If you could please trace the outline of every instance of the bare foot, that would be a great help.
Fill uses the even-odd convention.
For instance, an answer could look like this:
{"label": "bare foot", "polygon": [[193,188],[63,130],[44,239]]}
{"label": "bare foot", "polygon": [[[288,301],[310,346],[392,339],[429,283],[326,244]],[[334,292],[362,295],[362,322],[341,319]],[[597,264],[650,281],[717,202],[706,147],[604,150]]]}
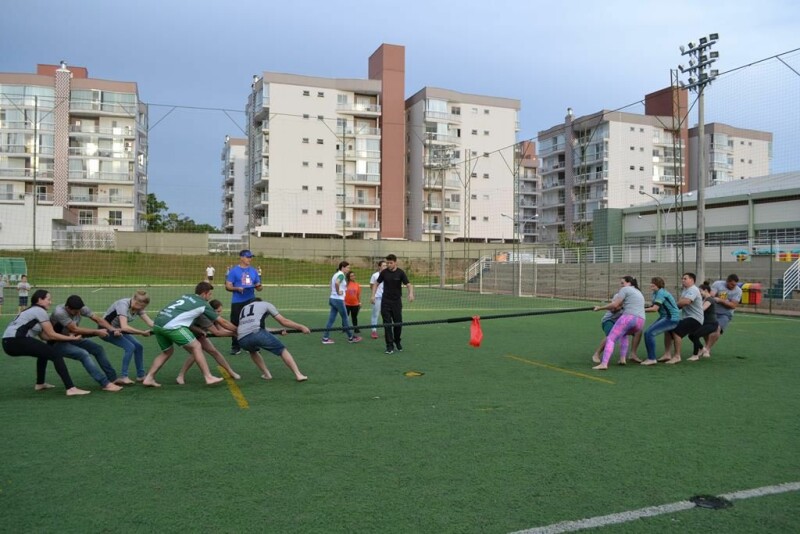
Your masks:
{"label": "bare foot", "polygon": [[308,380],[308,377],[304,375],[300,375],[296,377],[296,380],[299,382],[303,382]]}
{"label": "bare foot", "polygon": [[184,385],[185,384],[185,380],[183,375],[180,375],[176,377],[176,383],[180,385]]}
{"label": "bare foot", "polygon": [[704,348],[700,355],[701,357],[706,358],[710,358],[711,356],[711,355],[710,351],[706,348]]}
{"label": "bare foot", "polygon": [[234,372],[232,372],[228,374],[235,380],[240,380],[241,378],[242,377],[238,374]]}
{"label": "bare foot", "polygon": [[598,354],[596,353],[592,355],[592,361],[595,363],[600,363],[601,361],[601,360]]}
{"label": "bare foot", "polygon": [[695,354],[693,355],[686,360],[688,361],[699,361],[700,357],[700,355],[699,354]]}
{"label": "bare foot", "polygon": [[136,383],[134,381],[127,377],[121,377],[117,379],[114,383],[118,385],[131,385]]}
{"label": "bare foot", "polygon": [[593,367],[592,369],[597,370],[607,370],[607,364],[600,363],[599,365]]}
{"label": "bare foot", "polygon": [[625,366],[626,364],[626,359],[622,358],[618,361],[618,365],[621,366]]}
{"label": "bare foot", "polygon": [[220,377],[212,376],[214,375],[209,375],[209,376],[205,378],[206,384],[207,385],[214,385],[224,381],[224,379]]}
{"label": "bare foot", "polygon": [[104,391],[115,392],[121,391],[124,388],[114,383],[110,383],[108,384],[102,388]]}
{"label": "bare foot", "polygon": [[138,377],[136,378],[136,382],[138,382],[142,383],[146,381],[146,376],[144,377]]}
{"label": "bare foot", "polygon": [[681,357],[679,356],[675,356],[666,362],[666,364],[676,364],[681,362]]}
{"label": "bare foot", "polygon": [[260,378],[261,378],[265,380],[271,380],[272,378],[271,374],[262,374]]}
{"label": "bare foot", "polygon": [[40,384],[35,384],[34,388],[36,391],[40,391],[48,389],[51,389],[55,387],[54,385],[47,383],[44,383]]}
{"label": "bare foot", "polygon": [[628,358],[631,362],[636,363],[642,363],[642,360],[640,359],[636,356],[632,356]]}
{"label": "bare foot", "polygon": [[669,362],[672,358],[672,356],[668,354],[666,354],[659,358],[658,358],[657,362],[664,363]]}
{"label": "bare foot", "polygon": [[76,387],[72,387],[72,388],[67,389],[66,394],[68,396],[72,396],[87,395],[91,393],[91,392],[87,390],[83,390]]}
{"label": "bare foot", "polygon": [[657,364],[657,361],[648,359],[640,363],[640,365],[648,366]]}
{"label": "bare foot", "polygon": [[[156,379],[145,376],[141,381],[142,383],[145,387],[161,387],[161,384],[160,384],[154,380]],[[136,381],[139,381],[138,377]]]}

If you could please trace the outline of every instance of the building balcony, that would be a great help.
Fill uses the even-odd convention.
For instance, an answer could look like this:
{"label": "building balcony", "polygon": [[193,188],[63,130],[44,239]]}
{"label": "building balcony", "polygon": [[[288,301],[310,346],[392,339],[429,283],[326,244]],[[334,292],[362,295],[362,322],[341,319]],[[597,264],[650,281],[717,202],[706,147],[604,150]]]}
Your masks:
{"label": "building balcony", "polygon": [[85,229],[96,229],[103,230],[114,229],[133,230],[135,226],[135,219],[131,218],[114,219],[93,217],[79,217],[77,223]]}
{"label": "building balcony", "polygon": [[553,154],[564,151],[567,144],[563,141],[559,143],[554,145],[551,143],[542,143],[540,139],[538,149],[539,147],[538,154],[539,158],[541,159],[548,155]]}
{"label": "building balcony", "polygon": [[121,150],[103,149],[95,147],[81,147],[71,146],[68,153],[71,156],[99,158],[109,158],[130,160],[134,159],[134,154],[133,150]]}
{"label": "building balcony", "polygon": [[665,185],[676,186],[682,185],[683,182],[679,178],[674,175],[658,175],[653,177],[653,183],[661,185]]}
{"label": "building balcony", "polygon": [[6,144],[0,144],[0,153],[11,154],[28,154],[32,155],[35,154],[43,156],[52,156],[54,153],[54,148],[49,146],[39,146],[37,149],[30,145]]}
{"label": "building balcony", "polygon": [[99,172],[77,171],[69,171],[69,181],[112,182],[116,183],[123,182],[131,183],[135,181],[135,176],[133,173],[123,172]]}
{"label": "building balcony", "polygon": [[269,217],[256,217],[253,221],[256,226],[269,226]]}
{"label": "building balcony", "polygon": [[341,223],[344,222],[344,227],[350,229],[355,229],[371,231],[379,231],[380,228],[377,220],[346,220],[342,221],[340,220],[337,226],[341,226]]}
{"label": "building balcony", "polygon": [[123,104],[89,101],[77,101],[71,100],[69,104],[70,108],[70,114],[91,115],[96,115],[100,114],[107,115],[120,115],[132,118],[136,116],[137,112],[137,104],[133,103],[129,104]]}
{"label": "building balcony", "polygon": [[[440,233],[442,229],[442,225],[439,223],[423,223],[423,233],[432,234],[436,233],[436,234]],[[461,229],[460,225],[452,224],[445,224],[444,229],[445,233],[459,233]]]}
{"label": "building balcony", "polygon": [[380,208],[380,201],[379,197],[345,197],[337,194],[337,205],[339,206],[363,208]]}
{"label": "building balcony", "polygon": [[0,202],[9,203],[7,202],[19,203],[24,203],[25,194],[20,192],[2,192],[0,195]]}
{"label": "building balcony", "polygon": [[[344,182],[347,183],[361,184],[374,185],[380,185],[381,177],[380,179],[380,174],[358,174],[344,173]],[[343,177],[342,173],[338,173],[337,177],[339,181],[342,181]]]}
{"label": "building balcony", "polygon": [[83,205],[92,205],[96,204],[109,205],[133,205],[134,201],[132,197],[122,196],[96,195],[75,194],[71,194],[67,197],[70,204]]}
{"label": "building balcony", "polygon": [[451,114],[453,113],[430,111],[424,111],[424,120],[433,122],[435,121],[452,123],[457,124],[461,124],[461,115]]}
{"label": "building balcony", "polygon": [[70,133],[76,133],[97,134],[110,137],[135,137],[135,129],[130,126],[103,128],[99,127],[92,123],[93,124],[84,124],[78,125],[74,124],[70,125],[69,129]]}
{"label": "building balcony", "polygon": [[264,206],[269,204],[269,193],[267,192],[262,192],[262,193],[254,195],[253,200],[254,204],[256,204]]}
{"label": "building balcony", "polygon": [[460,143],[460,138],[454,135],[437,133],[433,132],[426,132],[425,136],[425,144],[456,144]]}
{"label": "building balcony", "polygon": [[357,136],[381,136],[381,128],[362,126],[364,127],[357,127],[354,129],[349,129],[353,135]]}
{"label": "building balcony", "polygon": [[[436,179],[428,180],[423,183],[423,188],[427,190],[433,189],[434,190],[442,190],[442,180],[439,178],[434,178]],[[462,189],[463,185],[459,179],[449,178],[444,181],[444,185],[445,189]]]}
{"label": "building balcony", "polygon": [[[34,170],[27,168],[0,168],[0,177],[22,178],[30,180],[33,178]],[[36,174],[37,179],[52,180],[53,176],[53,170],[39,170]]]}
{"label": "building balcony", "polygon": [[462,204],[451,200],[445,200],[444,205],[442,205],[441,201],[433,201],[424,203],[424,211],[440,211],[443,209],[449,211],[457,211],[461,210]]}
{"label": "building balcony", "polygon": [[379,116],[381,112],[381,106],[377,104],[344,103],[337,105],[337,111],[341,113],[358,115]]}
{"label": "building balcony", "polygon": [[547,179],[543,181],[542,190],[550,190],[565,187],[565,180],[547,180]]}

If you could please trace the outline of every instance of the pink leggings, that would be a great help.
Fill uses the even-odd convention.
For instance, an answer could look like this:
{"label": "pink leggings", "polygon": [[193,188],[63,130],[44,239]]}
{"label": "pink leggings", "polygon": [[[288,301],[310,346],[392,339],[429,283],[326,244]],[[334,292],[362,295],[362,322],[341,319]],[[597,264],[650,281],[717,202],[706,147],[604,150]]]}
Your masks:
{"label": "pink leggings", "polygon": [[602,364],[607,365],[614,351],[614,347],[617,340],[620,339],[620,354],[624,359],[628,350],[628,335],[633,335],[642,330],[645,323],[645,319],[632,315],[624,314],[616,321],[614,326],[608,335],[604,349]]}

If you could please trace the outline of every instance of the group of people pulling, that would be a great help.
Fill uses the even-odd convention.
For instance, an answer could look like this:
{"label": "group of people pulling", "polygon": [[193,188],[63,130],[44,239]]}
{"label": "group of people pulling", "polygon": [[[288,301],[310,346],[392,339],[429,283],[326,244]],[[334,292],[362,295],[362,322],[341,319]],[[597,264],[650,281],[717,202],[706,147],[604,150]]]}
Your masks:
{"label": "group of people pulling", "polygon": [[[3,350],[10,356],[30,356],[37,359],[35,391],[53,388],[45,379],[47,363],[52,362],[65,387],[67,396],[84,395],[91,392],[75,387],[63,358],[79,360],[87,372],[106,391],[119,392],[124,386],[138,382],[150,387],[160,387],[155,376],[173,354],[176,344],[189,353],[176,379],[177,384],[184,384],[186,371],[196,363],[207,385],[212,385],[225,380],[212,374],[204,354],[211,355],[232,379],[241,378],[209,339],[209,335],[232,338],[231,355],[246,350],[266,381],[273,378],[259,350],[266,350],[281,358],[300,383],[307,380],[287,348],[265,325],[266,318],[272,317],[280,326],[280,333],[290,328],[309,335],[310,329],[283,316],[274,305],[255,296],[263,289],[260,273],[250,265],[253,255],[249,250],[242,250],[239,265],[229,269],[224,288],[233,294],[230,321],[222,317],[222,302],[213,299],[213,273],[207,273],[207,280],[197,284],[193,294],[184,294],[167,305],[151,320],[146,311],[151,299],[145,291],[137,291],[133,296],[115,301],[102,316],[91,310],[79,295],[72,295],[50,313],[53,298],[46,289],[38,289],[31,295],[31,305],[20,312],[4,331],[2,342]],[[397,268],[395,256],[389,255],[373,276],[372,301],[380,311],[385,323],[395,323],[393,328],[386,328],[387,353],[403,349],[400,341],[402,317],[401,285],[409,287],[409,300],[413,300],[413,291],[404,272]],[[342,314],[343,329],[352,343],[361,340],[348,324],[344,299],[348,289],[349,264],[343,261],[331,281],[330,316],[322,343],[333,343],[329,333],[337,314]],[[149,369],[145,371],[143,346],[134,336],[154,336],[161,351],[154,359]],[[110,362],[103,346],[88,337],[95,337],[123,350],[121,371],[118,375]],[[147,325],[147,329],[139,329],[131,325],[137,317]],[[135,363],[136,381],[128,376],[131,361]],[[82,317],[95,323],[91,329],[80,325]],[[357,329],[357,309],[351,304],[351,316]],[[376,316],[373,310],[373,338],[377,339]]]}
{"label": "group of people pulling", "polygon": [[[595,311],[606,311],[600,323],[606,336],[592,357],[595,370],[606,370],[614,351],[615,345],[619,340],[620,350],[619,365],[625,365],[628,360],[643,365],[654,365],[658,363],[676,364],[681,361],[682,339],[688,335],[693,344],[693,352],[689,362],[711,357],[711,350],[732,319],[734,311],[741,301],[742,291],[738,285],[739,279],[736,274],[729,275],[726,280],[719,280],[711,284],[705,282],[697,286],[695,273],[687,272],[682,275],[682,291],[677,301],[665,288],[665,281],[660,277],[651,278],[652,303],[648,306],[635,278],[625,275],[620,281],[621,288],[607,305],[594,307]],[[660,358],[656,357],[656,336],[663,333],[665,352]],[[643,333],[648,358],[641,360],[637,357],[637,349]],[[646,312],[658,312],[658,318],[645,330]],[[628,335],[634,338],[629,352]]]}

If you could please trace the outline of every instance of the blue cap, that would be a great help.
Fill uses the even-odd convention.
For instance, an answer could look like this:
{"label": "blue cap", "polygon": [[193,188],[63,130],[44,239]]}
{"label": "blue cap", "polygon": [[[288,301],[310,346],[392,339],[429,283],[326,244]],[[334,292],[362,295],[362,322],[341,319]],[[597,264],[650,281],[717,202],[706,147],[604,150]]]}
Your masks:
{"label": "blue cap", "polygon": [[252,252],[250,250],[246,249],[241,251],[240,252],[239,256],[241,257],[252,258],[253,256]]}

